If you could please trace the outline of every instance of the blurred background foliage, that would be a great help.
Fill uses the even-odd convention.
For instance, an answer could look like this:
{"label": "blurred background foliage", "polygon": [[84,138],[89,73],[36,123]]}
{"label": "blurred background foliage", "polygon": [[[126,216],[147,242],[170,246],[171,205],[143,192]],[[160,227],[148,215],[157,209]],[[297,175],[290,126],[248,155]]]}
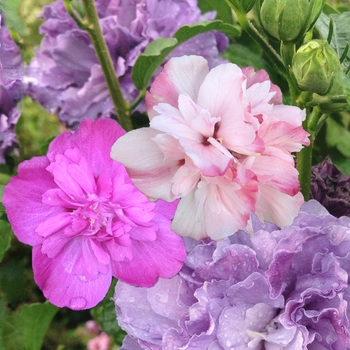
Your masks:
{"label": "blurred background foliage", "polygon": [[[31,247],[18,243],[11,233],[7,235],[1,233],[10,232],[9,226],[5,220],[0,220],[0,287],[0,350],[41,349],[77,350],[86,348],[87,341],[92,337],[87,331],[84,325],[88,320],[95,319],[103,330],[113,337],[111,348],[117,349],[124,335],[119,329],[115,319],[114,304],[109,299],[113,294],[113,285],[106,298],[100,305],[91,311],[72,311],[68,309],[59,309],[45,302],[45,298],[34,282],[31,266]],[[8,157],[6,165],[0,165],[0,184],[5,185],[11,176],[15,174],[17,166],[20,162],[31,157],[45,154],[49,143],[54,137],[66,129],[60,124],[56,116],[49,113],[37,103],[26,96],[20,103],[22,113],[16,128],[16,132],[19,142],[19,153]],[[25,64],[29,63],[34,54],[34,48],[40,45],[39,25],[43,22],[38,16],[41,12],[44,5],[49,4],[52,0],[0,0],[0,10],[5,13],[7,27],[11,30],[11,35],[20,48]],[[314,156],[314,164],[321,162],[329,154],[333,162],[339,166],[344,173],[350,174],[350,120],[349,113],[343,112],[331,116],[322,129],[316,141]],[[284,94],[285,103],[288,103],[289,94],[285,80],[277,75],[265,56],[263,51],[243,33],[240,38],[233,38],[224,57],[240,66],[253,66],[257,69],[267,69],[273,82],[281,87]],[[225,1],[198,0],[202,12],[216,10],[218,18],[228,22],[234,22],[231,12]],[[350,11],[350,4],[348,0],[336,1],[327,1],[338,12]],[[34,319],[44,319],[44,323],[30,323]],[[0,215],[4,218],[6,214],[0,207]],[[37,343],[31,341],[31,337],[36,339]],[[251,20],[255,20],[253,11]]]}

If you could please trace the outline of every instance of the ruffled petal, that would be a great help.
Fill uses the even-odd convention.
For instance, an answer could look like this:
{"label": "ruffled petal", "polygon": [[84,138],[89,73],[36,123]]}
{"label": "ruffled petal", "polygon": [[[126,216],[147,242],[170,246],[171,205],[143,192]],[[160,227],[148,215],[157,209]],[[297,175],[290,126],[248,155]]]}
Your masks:
{"label": "ruffled petal", "polygon": [[106,165],[109,164],[110,171],[119,166],[110,159],[110,150],[114,142],[121,136],[125,134],[125,131],[120,127],[118,123],[111,119],[105,118],[100,118],[95,121],[87,118],[85,118],[81,123],[77,132],[71,133],[63,133],[54,139],[50,145],[48,153],[48,157],[50,161],[54,161],[55,154],[64,154],[67,149],[72,148],[79,148],[90,167],[94,175],[97,176],[103,171],[107,169]]}
{"label": "ruffled petal", "polygon": [[72,272],[72,262],[78,258],[80,250],[70,249],[63,250],[61,254],[55,258],[51,259],[41,252],[39,245],[33,249],[33,267],[35,280],[39,287],[43,292],[46,298],[53,304],[59,307],[68,307],[75,310],[81,310],[91,308],[97,305],[105,296],[111,283],[111,271],[109,270],[104,274],[99,274],[93,279],[88,279],[84,276],[78,275]]}
{"label": "ruffled petal", "polygon": [[[186,257],[186,252],[184,243],[182,238],[170,230],[168,219],[159,212],[156,212],[155,221],[158,225],[158,230],[157,239],[151,242],[143,241],[133,241],[133,261],[126,261],[112,262],[113,276],[131,285],[149,287],[155,284],[159,277],[170,278],[174,276],[181,268]],[[162,203],[160,208],[168,204]],[[174,209],[172,203],[169,210]]]}
{"label": "ruffled petal", "polygon": [[196,101],[199,89],[205,77],[209,71],[208,63],[203,57],[197,56],[183,56],[181,57],[174,57],[166,63],[163,70],[152,84],[150,92],[146,94],[146,106],[149,117],[151,121],[153,117],[158,114],[153,108],[157,103],[166,102],[175,107],[177,107],[178,99],[178,94],[188,94],[192,100]]}
{"label": "ruffled petal", "polygon": [[50,189],[56,187],[52,175],[45,170],[49,163],[46,157],[35,157],[28,161],[25,161],[19,165],[17,177],[12,177],[9,183],[5,188],[3,197],[3,201],[9,220],[16,235],[21,242],[34,246],[42,242],[42,237],[34,232],[41,223],[61,213],[64,210],[58,206],[49,210],[42,200],[43,194]]}
{"label": "ruffled petal", "polygon": [[174,200],[170,193],[171,179],[178,167],[178,162],[171,159],[166,161],[162,152],[153,139],[159,133],[151,128],[142,128],[129,132],[118,139],[113,146],[111,152],[111,157],[115,160],[123,163],[136,186],[145,194],[151,198],[162,199],[169,201]]}
{"label": "ruffled petal", "polygon": [[257,209],[256,214],[261,218],[263,217],[265,221],[273,223],[282,228],[291,225],[294,219],[298,215],[301,206],[304,202],[304,198],[300,191],[293,196],[280,192],[279,190],[267,185],[262,185],[259,187],[260,191],[260,196],[257,203]]}

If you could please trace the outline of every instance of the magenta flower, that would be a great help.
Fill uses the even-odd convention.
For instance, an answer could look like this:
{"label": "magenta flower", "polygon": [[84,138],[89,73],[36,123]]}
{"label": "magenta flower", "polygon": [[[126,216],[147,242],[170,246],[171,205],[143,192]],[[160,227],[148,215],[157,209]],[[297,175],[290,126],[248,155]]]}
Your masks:
{"label": "magenta flower", "polygon": [[[112,158],[123,163],[138,188],[149,197],[169,201],[181,198],[171,228],[180,235],[199,239],[208,236],[216,240],[228,236],[239,229],[248,229],[251,213],[255,212],[259,218],[275,223],[281,227],[291,224],[304,200],[299,190],[298,175],[291,152],[296,152],[309,143],[306,132],[301,125],[306,113],[296,107],[283,105],[280,89],[271,83],[265,71],[254,72],[252,68],[241,69],[232,63],[220,65],[210,70],[205,59],[197,55],[170,59],[162,72],[155,80],[146,98],[146,103],[150,120],[150,127],[134,130],[119,138],[112,148]],[[129,150],[127,155],[123,149]]]}
{"label": "magenta flower", "polygon": [[95,121],[84,119],[76,133],[67,132],[60,135],[51,143],[47,156],[37,157],[20,164],[17,177],[12,178],[10,182],[5,188],[3,200],[9,220],[18,239],[22,242],[33,246],[33,267],[35,280],[50,302],[60,307],[66,306],[75,309],[91,308],[104,298],[111,283],[112,276],[136,286],[152,286],[160,276],[169,278],[179,271],[185,258],[185,249],[182,239],[170,230],[170,221],[177,205],[163,202],[152,203],[135,188],[122,165],[110,159],[109,154],[113,142],[125,133],[115,121],[101,118]]}

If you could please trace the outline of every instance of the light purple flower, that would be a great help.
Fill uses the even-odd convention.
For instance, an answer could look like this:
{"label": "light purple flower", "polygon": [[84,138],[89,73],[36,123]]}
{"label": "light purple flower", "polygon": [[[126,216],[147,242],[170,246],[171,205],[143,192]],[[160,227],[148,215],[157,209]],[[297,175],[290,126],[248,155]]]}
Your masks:
{"label": "light purple flower", "polygon": [[96,121],[84,119],[76,133],[66,132],[58,136],[50,145],[47,156],[35,157],[20,164],[17,174],[5,188],[3,200],[9,220],[15,234],[20,241],[33,246],[33,267],[35,280],[47,299],[56,306],[77,309],[91,308],[103,299],[110,287],[112,276],[136,286],[152,286],[160,276],[167,278],[171,277],[179,271],[186,256],[183,240],[170,230],[170,224],[177,204],[161,202],[150,203],[145,196],[135,188],[122,165],[110,159],[109,155],[111,146],[124,132],[116,122],[110,119],[102,118]]}
{"label": "light purple flower", "polygon": [[217,243],[209,240],[197,242],[187,239],[188,256],[180,273],[169,280],[161,279],[152,288],[136,288],[118,281],[114,297],[119,325],[128,332],[122,350],[150,349],[157,350],[193,349],[224,350],[264,350],[324,350],[328,349],[339,350],[350,349],[349,318],[350,290],[348,280],[350,269],[350,218],[334,218],[317,202],[312,200],[303,206],[300,213],[291,226],[281,230],[269,223],[262,225],[256,218],[253,223],[254,235],[250,236],[241,231]]}
{"label": "light purple flower", "polygon": [[17,139],[15,133],[15,126],[19,118],[20,113],[16,106],[17,102],[22,98],[23,92],[23,87],[22,80],[23,74],[21,53],[19,49],[12,39],[7,28],[4,27],[4,20],[2,15],[0,12],[0,163],[5,163],[5,156],[14,151],[17,152]]}
{"label": "light purple flower", "polygon": [[[43,16],[44,22],[40,28],[43,38],[40,49],[36,51],[36,56],[28,67],[26,74],[26,79],[30,96],[39,101],[42,105],[53,113],[57,112],[60,120],[72,128],[84,117],[95,119],[100,116],[108,117],[115,112],[103,75],[88,34],[80,29],[65,10],[62,0],[58,0],[52,4],[44,8]],[[132,102],[138,95],[138,91],[132,82],[131,71],[136,60],[150,42],[159,38],[172,36],[180,26],[200,21],[204,19],[213,19],[215,13],[209,13],[202,16],[195,0],[97,0],[96,3],[102,28],[124,96],[128,100]],[[194,38],[177,49],[174,55],[193,54],[200,54],[207,58],[213,67],[224,60],[219,55],[219,50],[224,50],[227,45],[227,39],[224,35],[210,32]],[[144,104],[138,108],[141,112],[145,111]]]}

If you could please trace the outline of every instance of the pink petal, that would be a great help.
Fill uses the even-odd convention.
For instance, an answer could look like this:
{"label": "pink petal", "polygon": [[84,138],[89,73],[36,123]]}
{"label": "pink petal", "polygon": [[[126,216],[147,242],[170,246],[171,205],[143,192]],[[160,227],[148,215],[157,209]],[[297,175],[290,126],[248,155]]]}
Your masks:
{"label": "pink petal", "polygon": [[112,147],[110,154],[111,158],[123,164],[127,169],[130,168],[136,170],[147,170],[153,168],[163,162],[164,157],[159,148],[152,139],[160,133],[152,128],[141,128],[139,129],[133,130],[116,140]]}
{"label": "pink petal", "polygon": [[208,140],[208,144],[204,144],[185,140],[181,140],[180,142],[182,146],[183,146],[187,156],[192,160],[194,164],[201,172],[205,176],[214,176],[223,175],[227,169],[234,160],[233,156],[230,153],[223,151],[218,147],[213,146]]}
{"label": "pink petal", "polygon": [[251,86],[257,83],[260,83],[265,81],[269,81],[270,83],[270,91],[275,93],[273,97],[270,101],[271,104],[282,104],[282,94],[280,88],[276,85],[271,83],[270,80],[268,73],[266,71],[262,70],[255,71],[253,67],[245,67],[243,68],[242,69],[243,73],[247,78],[247,89]]}
{"label": "pink petal", "polygon": [[274,156],[262,155],[255,158],[253,165],[251,169],[257,176],[260,183],[262,184],[266,184],[279,190],[285,193],[293,196],[300,190],[300,186],[298,178],[298,172],[294,166],[294,162],[286,162]]}
{"label": "pink petal", "polygon": [[186,121],[193,129],[197,131],[203,137],[198,141],[202,141],[209,137],[213,136],[215,131],[215,124],[219,122],[222,119],[219,117],[214,117],[210,115],[209,111],[204,109],[200,106],[195,103],[188,95],[180,95],[178,103],[179,110]]}
{"label": "pink petal", "polygon": [[233,64],[229,63],[220,65],[214,68],[208,73],[199,89],[198,98],[194,100],[200,106],[209,111],[212,117],[221,117],[222,122],[225,118],[243,120],[244,118],[244,109],[248,106],[248,102],[244,99],[242,87],[246,79],[239,67]]}
{"label": "pink petal", "polygon": [[[288,152],[297,152],[301,150],[304,145],[309,145],[309,141],[307,138],[309,134],[301,127],[303,126],[296,127],[289,123],[285,122],[277,122],[272,124],[264,123],[259,131],[259,136],[263,138],[266,146],[275,146],[279,148],[283,149]],[[307,142],[304,141],[307,140]]]}
{"label": "pink petal", "polygon": [[149,117],[151,121],[153,117],[158,114],[153,108],[157,103],[165,102],[177,108],[178,98],[178,94],[187,94],[196,102],[199,88],[209,71],[208,63],[203,57],[197,56],[183,56],[181,57],[174,57],[166,63],[162,72],[157,77],[152,84],[150,92],[146,94],[146,106]]}
{"label": "pink petal", "polygon": [[272,110],[269,113],[268,117],[269,121],[271,120],[288,122],[289,123],[295,127],[297,127],[301,126],[306,117],[306,111],[304,110],[300,110],[298,107],[294,106],[284,105],[280,104],[282,105],[274,105]]}
{"label": "pink petal", "polygon": [[67,212],[61,212],[63,213],[59,213],[55,216],[53,216],[42,222],[41,222],[35,230],[36,233],[45,238],[49,236],[54,233],[58,233],[58,232],[62,231],[63,234],[63,228],[72,223],[73,219],[71,213]]}
{"label": "pink petal", "polygon": [[22,242],[31,245],[41,244],[43,238],[36,234],[35,231],[39,224],[51,217],[53,217],[62,212],[62,208],[55,208],[48,211],[47,206],[42,203],[42,197],[45,192],[52,188],[56,187],[51,174],[45,170],[49,163],[46,157],[35,157],[28,161],[25,161],[19,165],[17,177],[12,177],[9,183],[4,189],[3,202],[10,222],[13,230],[18,239]]}
{"label": "pink petal", "polygon": [[121,128],[117,122],[109,118],[100,118],[95,121],[87,118],[84,118],[80,125],[78,131],[72,133],[70,132],[63,133],[54,139],[50,145],[48,155],[49,159],[53,162],[55,154],[63,154],[67,149],[76,147],[80,149],[95,176],[99,175],[100,171],[106,169],[106,165],[110,163],[111,171],[116,166],[109,156],[110,150],[114,142],[121,136],[125,134],[125,131]]}
{"label": "pink petal", "polygon": [[133,257],[132,261],[121,261],[112,263],[113,269],[113,275],[124,282],[137,286],[149,287],[154,285],[159,277],[170,278],[174,276],[181,268],[186,257],[186,253],[183,239],[169,229],[169,220],[158,212],[155,221],[159,226],[159,228],[156,241],[151,242],[137,241],[133,241]]}
{"label": "pink petal", "polygon": [[199,240],[208,237],[207,231],[205,226],[204,213],[203,203],[205,199],[204,197],[200,198],[197,194],[197,190],[195,187],[193,190],[181,198],[178,205],[172,224],[171,229],[179,235],[185,237],[190,237]]}
{"label": "pink petal", "polygon": [[303,195],[299,192],[293,196],[280,192],[279,190],[267,185],[260,185],[260,196],[257,203],[257,209],[256,214],[261,217],[266,221],[274,223],[281,228],[291,225],[294,219],[298,215],[301,206],[304,202]]}
{"label": "pink petal", "polygon": [[171,135],[177,139],[185,138],[199,142],[203,141],[203,136],[188,123],[178,109],[168,104],[161,103],[156,106],[155,109],[160,115],[155,116],[150,123],[151,128],[167,133]]}
{"label": "pink petal", "polygon": [[89,309],[97,305],[103,299],[107,292],[111,283],[111,271],[109,270],[104,274],[98,274],[95,278],[90,280],[83,276],[79,276],[71,271],[71,267],[72,261],[76,260],[80,251],[75,251],[71,249],[67,250],[63,250],[59,256],[53,259],[48,258],[45,254],[41,253],[40,246],[33,247],[33,267],[35,280],[39,287],[43,292],[46,298],[53,304],[59,307],[68,307],[75,310]]}
{"label": "pink petal", "polygon": [[199,169],[194,166],[191,161],[185,161],[185,164],[180,167],[179,168],[172,179],[173,183],[172,184],[171,190],[175,197],[178,198],[182,197],[188,194],[196,186],[199,181],[201,177],[201,173]]}
{"label": "pink petal", "polygon": [[158,132],[150,128],[141,128],[130,132],[118,139],[112,148],[111,155],[113,159],[123,163],[127,170],[129,175],[139,190],[149,197],[158,199],[160,198],[169,201],[174,199],[170,192],[171,183],[171,179],[178,167],[178,161],[169,160],[165,162],[163,153],[152,138],[158,136]]}
{"label": "pink petal", "polygon": [[251,214],[255,209],[258,188],[256,180],[249,180],[242,188],[236,183],[231,183],[222,177],[221,179],[215,179],[215,182],[205,181],[199,183],[197,188],[180,200],[172,225],[172,229],[181,236],[185,236],[193,238],[197,240],[207,237],[217,240],[230,236],[239,229],[245,229]]}
{"label": "pink petal", "polygon": [[69,164],[70,166],[69,160],[63,155],[59,154],[55,156],[55,161],[50,164],[46,169],[53,175],[55,183],[58,184],[54,187],[59,187],[65,192],[67,196],[74,200],[78,200],[85,197],[84,192],[82,188],[70,175],[68,169]]}

